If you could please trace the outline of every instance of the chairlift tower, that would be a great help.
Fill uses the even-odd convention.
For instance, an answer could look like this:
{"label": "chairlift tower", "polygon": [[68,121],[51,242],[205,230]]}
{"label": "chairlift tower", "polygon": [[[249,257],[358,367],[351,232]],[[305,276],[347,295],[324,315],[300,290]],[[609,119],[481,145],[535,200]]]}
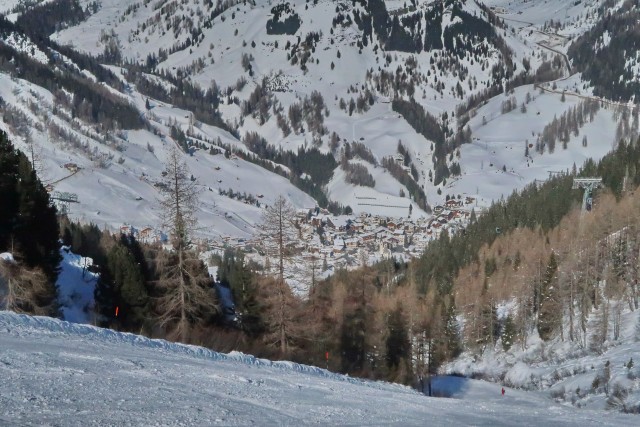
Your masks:
{"label": "chairlift tower", "polygon": [[68,214],[69,210],[70,203],[79,203],[78,199],[78,195],[74,193],[62,192],[54,191],[50,193],[50,198],[51,202],[55,205],[58,210],[60,214]]}
{"label": "chairlift tower", "polygon": [[593,191],[601,186],[602,182],[602,178],[574,178],[572,189],[584,189],[582,207],[582,212],[591,211],[592,203]]}

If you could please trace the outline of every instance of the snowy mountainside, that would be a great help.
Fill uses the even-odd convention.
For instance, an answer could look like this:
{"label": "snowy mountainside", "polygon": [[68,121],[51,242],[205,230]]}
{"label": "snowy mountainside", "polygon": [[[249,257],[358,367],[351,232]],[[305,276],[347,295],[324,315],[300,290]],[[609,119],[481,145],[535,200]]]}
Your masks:
{"label": "snowy mountainside", "polygon": [[[478,377],[526,390],[543,390],[557,401],[571,404],[577,407],[603,410],[612,409],[637,413],[640,409],[640,370],[636,359],[640,352],[640,318],[637,311],[626,311],[622,314],[620,337],[616,340],[608,340],[601,354],[593,353],[586,348],[585,343],[566,340],[562,340],[560,336],[549,342],[542,341],[536,332],[529,337],[525,345],[514,346],[506,352],[499,341],[494,347],[489,346],[480,356],[466,353],[446,366],[443,371],[473,377]],[[591,315],[586,333],[591,334],[597,328],[595,314]],[[508,303],[501,306],[500,311],[505,317],[508,313]]]}
{"label": "snowy mountainside", "polygon": [[[55,32],[51,39],[97,58],[113,72],[120,83],[103,86],[138,110],[148,126],[111,134],[111,148],[90,127],[55,105],[59,97],[30,83],[3,75],[2,98],[7,106],[23,111],[36,129],[29,137],[10,123],[0,124],[22,144],[31,139],[41,146],[49,182],[55,182],[55,190],[77,192],[81,203],[71,205],[71,216],[113,228],[129,222],[138,227],[159,225],[157,182],[166,150],[185,133],[190,141],[202,144],[187,163],[203,189],[201,217],[204,236],[250,236],[262,213],[258,207],[218,194],[220,190],[249,195],[263,205],[280,193],[287,195],[297,208],[311,208],[317,203],[281,176],[242,159],[205,153],[225,151],[218,144],[245,152],[273,147],[265,162],[273,166],[278,150],[295,152],[302,147],[315,147],[340,159],[348,144],[361,143],[371,152],[369,162],[356,155],[348,160],[350,171],[338,165],[331,179],[316,184],[331,200],[354,211],[402,218],[411,204],[415,216],[426,216],[427,205],[442,204],[446,195],[472,194],[482,206],[536,179],[546,179],[549,170],[566,170],[588,157],[600,158],[610,148],[616,120],[602,110],[591,125],[582,126],[562,150],[543,150],[525,156],[525,140],[534,145],[545,127],[571,109],[592,88],[582,86],[579,75],[560,81],[528,104],[525,93],[536,94],[535,80],[550,75],[567,77],[567,66],[553,57],[566,51],[569,37],[584,33],[595,20],[601,1],[570,2],[418,1],[406,6],[396,1],[360,2],[292,1],[275,4],[266,1],[242,2],[122,0],[102,1],[79,0],[88,13],[84,21]],[[188,102],[169,95],[181,81],[197,84],[207,93],[208,111],[189,111]],[[23,34],[7,35],[5,43],[35,58],[62,57],[72,69],[84,66],[38,45],[35,50]],[[406,149],[405,176],[416,183],[411,188],[383,165],[385,158],[398,154],[399,140]],[[74,144],[62,144],[46,130],[48,117],[60,128],[76,136]],[[504,111],[503,103],[513,98],[530,108]],[[367,185],[349,179],[356,167],[370,178]],[[14,5],[6,8],[13,21],[30,8],[13,9]],[[528,82],[513,94],[502,94],[505,81],[509,87]],[[70,162],[82,167],[71,177],[62,166]],[[31,91],[46,101],[36,113]],[[549,19],[561,20],[565,28],[545,28]],[[104,80],[85,68],[81,74],[93,81]],[[426,116],[412,121],[409,117],[420,107]],[[577,93],[560,102],[564,87]],[[408,101],[401,113],[392,99]],[[429,129],[419,127],[431,117]],[[573,33],[563,33],[572,23]],[[290,174],[287,164],[278,167]],[[580,146],[586,136],[590,144]]]}
{"label": "snowy mountainside", "polygon": [[577,409],[555,403],[540,393],[508,389],[505,396],[500,396],[500,387],[483,381],[455,379],[441,385],[456,397],[452,399],[429,398],[405,386],[360,380],[328,372],[322,369],[289,362],[273,362],[238,353],[223,354],[200,348],[46,318],[0,312],[0,370],[3,380],[0,384],[0,422],[10,424],[54,424],[77,425],[125,424],[196,425],[245,425],[253,423],[287,425],[325,424],[358,425],[424,425],[426,419],[433,425],[542,425],[635,425],[636,418],[629,415]]}
{"label": "snowy mountainside", "polygon": [[[246,3],[218,8],[207,2],[192,1],[175,8],[174,2],[158,3],[155,7],[129,2],[114,3],[101,9],[84,23],[56,34],[53,38],[62,43],[73,43],[74,47],[87,52],[100,51],[112,44],[119,46],[121,55],[130,60],[152,64],[155,71],[187,76],[207,89],[214,82],[228,97],[222,99],[220,110],[225,119],[239,124],[238,134],[256,131],[272,145],[289,150],[313,142],[329,149],[329,134],[335,132],[341,142],[362,141],[380,162],[384,156],[395,155],[398,139],[409,148],[414,163],[423,173],[416,178],[429,197],[436,199],[436,189],[426,177],[432,172],[433,142],[418,134],[393,112],[388,102],[393,95],[386,82],[396,69],[406,71],[400,77],[410,89],[429,113],[437,117],[445,113],[450,118],[466,95],[479,93],[502,78],[489,72],[501,68],[503,61],[515,62],[515,70],[524,70],[523,60],[535,71],[542,61],[535,54],[541,48],[525,45],[523,40],[484,21],[484,12],[475,2],[423,2],[408,10],[395,9],[392,1],[387,12],[384,2],[365,3],[287,2],[287,10],[297,16],[302,26],[293,34],[265,34],[274,10],[267,2]],[[280,129],[278,115],[244,115],[243,106],[266,76],[273,90],[271,103],[285,112],[315,89],[323,95],[326,106],[323,124],[327,132],[284,131]],[[410,25],[411,41],[397,42],[375,23],[378,11],[391,23],[400,16],[403,28]],[[373,188],[381,199],[396,197],[403,185],[381,176]],[[372,192],[340,180],[345,190],[334,194],[343,205],[350,205],[356,213],[363,210],[352,197],[345,200],[345,193]],[[488,38],[466,37],[459,27],[463,17],[493,35]],[[353,112],[345,104],[366,95],[376,104],[370,108],[366,101]],[[100,35],[98,29],[106,23],[113,23],[109,37]],[[382,120],[386,124],[369,129],[358,125]],[[407,51],[388,49],[384,45],[399,45]],[[439,29],[437,34],[424,30],[426,25]],[[429,39],[434,47],[428,49],[423,40]],[[505,37],[506,45],[498,45],[499,37]],[[456,75],[465,76],[460,87]],[[400,126],[401,132],[388,132]],[[340,145],[332,149],[339,155]],[[121,14],[113,15],[117,6]],[[449,119],[449,127],[456,127]]]}
{"label": "snowy mountainside", "polygon": [[[14,111],[19,111],[33,127],[28,137],[38,148],[43,164],[41,170],[45,183],[50,183],[55,191],[77,193],[79,202],[71,205],[70,216],[116,230],[125,222],[140,228],[149,225],[159,227],[161,223],[158,202],[161,193],[154,184],[160,181],[166,154],[173,141],[143,129],[122,132],[119,144],[126,145],[126,149],[110,146],[88,132],[90,128],[85,125],[84,132],[77,132],[70,115],[52,114],[55,102],[50,92],[28,82],[0,74],[0,96]],[[253,234],[253,225],[260,220],[261,209],[218,194],[220,188],[264,196],[263,200],[268,203],[279,194],[285,194],[297,207],[314,207],[315,201],[291,185],[286,179],[238,158],[226,158],[222,154],[212,155],[202,150],[185,158],[193,175],[202,189],[201,195],[202,207],[198,216],[203,227],[201,234],[205,236],[231,235],[245,237]],[[159,105],[153,112],[158,120],[180,117],[184,121],[189,112]],[[77,138],[51,137],[45,129],[51,129],[51,123],[57,124],[62,131],[66,130]],[[233,138],[221,130],[204,125],[203,129],[211,138],[220,136],[226,140]],[[15,139],[17,146],[26,152],[28,148],[24,137]],[[128,99],[144,105],[144,98],[135,92]],[[12,126],[0,124],[11,134],[22,134]],[[77,166],[70,170],[63,166],[70,164]],[[170,131],[165,127],[166,135]]]}

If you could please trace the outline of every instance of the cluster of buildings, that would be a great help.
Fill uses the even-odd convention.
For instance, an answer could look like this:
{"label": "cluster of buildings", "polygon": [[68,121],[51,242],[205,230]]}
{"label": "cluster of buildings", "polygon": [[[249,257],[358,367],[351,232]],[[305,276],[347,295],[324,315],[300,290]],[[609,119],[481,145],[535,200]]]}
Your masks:
{"label": "cluster of buildings", "polygon": [[152,227],[153,226],[146,226],[139,228],[133,226],[128,224],[123,224],[120,228],[120,234],[129,235],[133,235],[135,239],[141,242],[150,244],[159,243],[166,243],[168,240],[168,236],[160,230]]}
{"label": "cluster of buildings", "polygon": [[[297,236],[290,244],[293,250],[304,258],[319,260],[328,270],[361,266],[364,261],[369,264],[383,259],[396,258],[407,260],[420,256],[430,241],[438,238],[444,230],[453,235],[465,228],[470,219],[474,199],[469,197],[463,200],[448,200],[444,205],[435,207],[430,218],[394,218],[362,213],[357,216],[334,216],[324,209],[302,209],[297,212],[294,222]],[[258,258],[269,256],[269,252],[275,250],[275,236],[265,235],[250,239],[228,237],[216,242],[210,242],[209,248],[215,250],[229,247],[244,251],[248,255],[253,254]]]}
{"label": "cluster of buildings", "polygon": [[[317,261],[324,271],[329,273],[337,269],[355,267],[393,258],[407,260],[421,256],[430,240],[438,239],[445,230],[451,235],[465,229],[470,220],[475,199],[468,197],[463,200],[450,199],[443,205],[433,207],[433,215],[426,218],[395,218],[363,213],[357,216],[333,216],[327,210],[318,208],[298,210],[292,221],[292,237],[288,243],[288,248],[300,258]],[[198,243],[201,249],[222,253],[227,248],[243,251],[247,256],[262,264],[270,257],[276,257],[271,252],[276,250],[276,236],[265,235],[250,238],[232,237],[225,237]],[[150,226],[138,228],[125,224],[120,227],[121,234],[133,234],[137,240],[147,243],[167,243],[167,236],[163,232]]]}

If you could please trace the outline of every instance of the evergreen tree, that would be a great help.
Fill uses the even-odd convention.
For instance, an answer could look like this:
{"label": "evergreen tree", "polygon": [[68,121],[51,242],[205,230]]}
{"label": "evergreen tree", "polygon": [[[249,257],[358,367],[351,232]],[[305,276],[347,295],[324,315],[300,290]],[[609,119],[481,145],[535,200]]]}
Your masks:
{"label": "evergreen tree", "polygon": [[232,291],[237,315],[240,328],[251,337],[257,337],[263,332],[265,327],[262,315],[264,308],[259,293],[259,289],[252,271],[247,266],[242,252],[229,249],[225,251],[218,270],[220,285],[229,287]]}
{"label": "evergreen tree", "polygon": [[462,351],[462,344],[460,340],[460,336],[458,324],[456,316],[455,305],[453,301],[451,301],[445,311],[443,309],[444,317],[444,334],[447,352],[447,360],[450,360],[459,356]]}
{"label": "evergreen tree", "polygon": [[58,240],[58,226],[55,208],[50,203],[49,197],[27,157],[13,146],[5,133],[0,131],[0,250],[13,252],[18,261],[31,269],[41,270],[46,278],[45,287],[33,297],[37,299],[36,305],[51,307],[47,314],[54,315],[58,313],[55,304],[57,291],[55,287],[60,259]]}
{"label": "evergreen tree", "polygon": [[109,251],[108,258],[108,266],[112,277],[115,294],[114,302],[119,309],[118,312],[117,323],[127,330],[136,331],[141,327],[145,319],[148,318],[148,305],[149,299],[145,284],[145,279],[140,266],[132,252],[127,246],[126,242],[134,237],[122,235],[120,241]]}
{"label": "evergreen tree", "polygon": [[366,349],[366,313],[363,306],[359,306],[351,313],[345,314],[342,326],[340,343],[342,364],[341,371],[345,373],[358,373],[362,371],[365,365]]}
{"label": "evergreen tree", "polygon": [[386,341],[386,359],[387,367],[391,369],[397,369],[400,364],[401,360],[406,359],[410,352],[410,344],[407,332],[407,329],[401,306],[399,304],[389,315],[387,324],[388,328],[388,335]]}
{"label": "evergreen tree", "polygon": [[541,339],[546,341],[552,338],[553,333],[557,330],[560,325],[562,313],[557,283],[557,272],[558,266],[555,254],[552,251],[540,286],[539,297],[539,304],[537,328]]}
{"label": "evergreen tree", "polygon": [[513,344],[516,333],[516,329],[511,315],[508,315],[504,322],[503,331],[501,336],[503,349],[508,352]]}

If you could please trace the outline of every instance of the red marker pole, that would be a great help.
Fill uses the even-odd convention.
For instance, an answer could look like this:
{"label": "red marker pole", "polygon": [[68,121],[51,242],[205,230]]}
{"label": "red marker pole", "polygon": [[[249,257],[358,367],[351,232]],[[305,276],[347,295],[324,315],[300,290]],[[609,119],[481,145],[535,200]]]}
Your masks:
{"label": "red marker pole", "polygon": [[326,369],[328,370],[329,353],[328,351],[325,353],[326,363]]}
{"label": "red marker pole", "polygon": [[115,311],[115,315],[116,319],[118,316],[119,308],[120,307],[116,306]]}

